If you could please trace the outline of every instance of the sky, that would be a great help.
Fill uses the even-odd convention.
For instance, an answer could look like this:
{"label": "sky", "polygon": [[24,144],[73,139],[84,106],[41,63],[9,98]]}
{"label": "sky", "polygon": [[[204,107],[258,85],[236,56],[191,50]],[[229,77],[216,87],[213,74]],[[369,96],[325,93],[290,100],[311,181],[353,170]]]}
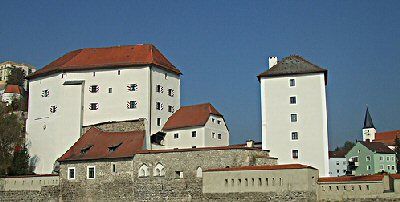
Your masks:
{"label": "sky", "polygon": [[28,63],[40,68],[66,53],[81,48],[150,43],[155,45],[169,60],[183,72],[181,79],[181,105],[187,105],[210,102],[224,115],[231,133],[231,144],[242,143],[248,139],[261,141],[260,86],[256,76],[268,68],[268,56],[276,56],[280,59],[293,54],[300,55],[311,62],[328,70],[327,100],[329,145],[331,149],[348,141],[362,140],[361,130],[367,104],[378,132],[400,129],[400,80],[400,1],[239,1],[235,0],[185,1],[2,1],[0,8],[0,61],[10,60]]}

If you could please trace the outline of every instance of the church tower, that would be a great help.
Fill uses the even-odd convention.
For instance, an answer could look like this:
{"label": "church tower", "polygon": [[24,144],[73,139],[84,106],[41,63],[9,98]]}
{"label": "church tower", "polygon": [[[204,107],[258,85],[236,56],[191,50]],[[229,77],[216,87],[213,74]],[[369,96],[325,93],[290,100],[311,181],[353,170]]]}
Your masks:
{"label": "church tower", "polygon": [[328,152],[327,109],[326,98],[327,70],[319,67],[299,56],[289,56],[280,61],[275,57],[269,57],[269,69],[257,76],[261,86],[262,136],[262,146],[263,150],[269,150],[272,157],[278,157],[278,164],[287,164],[298,163],[312,166],[319,169],[320,176],[328,176],[329,170]]}
{"label": "church tower", "polygon": [[364,125],[362,130],[363,136],[363,141],[368,141],[366,140],[373,141],[375,139],[376,129],[373,123],[371,115],[370,115],[368,107],[367,107],[364,121]]}

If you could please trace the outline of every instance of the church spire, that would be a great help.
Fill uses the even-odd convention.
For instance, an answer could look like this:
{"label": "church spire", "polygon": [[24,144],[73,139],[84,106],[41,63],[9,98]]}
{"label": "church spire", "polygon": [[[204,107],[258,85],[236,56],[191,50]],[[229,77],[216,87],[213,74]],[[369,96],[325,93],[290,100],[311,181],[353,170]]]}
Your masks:
{"label": "church spire", "polygon": [[375,128],[375,127],[373,123],[372,118],[369,112],[368,105],[367,107],[364,121],[364,125],[363,129],[370,128]]}

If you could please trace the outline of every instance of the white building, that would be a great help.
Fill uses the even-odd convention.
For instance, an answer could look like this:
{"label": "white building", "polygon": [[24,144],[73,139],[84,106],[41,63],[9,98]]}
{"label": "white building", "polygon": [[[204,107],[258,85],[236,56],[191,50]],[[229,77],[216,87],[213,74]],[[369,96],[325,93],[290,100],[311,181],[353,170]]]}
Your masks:
{"label": "white building", "polygon": [[76,50],[68,53],[41,69],[28,76],[29,82],[29,104],[27,126],[27,138],[31,146],[29,155],[39,157],[35,172],[39,174],[51,172],[55,161],[76,142],[82,133],[82,127],[101,123],[145,119],[146,137],[146,148],[151,150],[150,136],[160,131],[169,117],[174,111],[180,109],[180,78],[181,72],[172,64],[163,55],[154,45],[133,45],[102,48],[89,48]]}
{"label": "white building", "polygon": [[347,154],[348,150],[341,150],[337,151],[329,151],[329,176],[331,177],[335,177],[342,176],[346,175],[347,167],[347,163],[345,155]]}
{"label": "white building", "polygon": [[23,91],[20,86],[16,85],[7,85],[5,89],[3,94],[2,95],[2,102],[6,103],[7,106],[11,104],[14,100],[19,100],[22,96]]}
{"label": "white building", "polygon": [[[18,68],[24,70],[26,76],[36,71],[35,67],[32,66],[32,65],[10,61],[7,61],[0,63],[0,85],[1,83],[5,83],[8,81],[8,77],[10,74],[12,69],[14,68]],[[25,81],[24,86],[25,90],[27,86],[27,81]]]}
{"label": "white building", "polygon": [[269,62],[270,68],[258,76],[261,86],[262,133],[262,146],[264,150],[270,150],[271,156],[278,157],[278,164],[286,164],[297,163],[309,165],[318,169],[321,176],[328,176],[329,168],[328,155],[327,113],[325,86],[327,82],[327,70],[319,67],[307,61],[299,56],[289,56],[278,62],[277,57],[270,57]]}
{"label": "white building", "polygon": [[371,141],[375,140],[376,133],[376,129],[373,123],[371,115],[370,115],[368,107],[367,107],[365,116],[363,130],[362,128],[363,141]]}
{"label": "white building", "polygon": [[229,146],[229,132],[222,114],[217,111],[209,102],[204,104],[201,104],[189,106],[183,106],[168,119],[162,130],[163,134],[160,134],[160,139],[153,141],[158,143],[157,149],[174,149],[206,147],[221,146]]}

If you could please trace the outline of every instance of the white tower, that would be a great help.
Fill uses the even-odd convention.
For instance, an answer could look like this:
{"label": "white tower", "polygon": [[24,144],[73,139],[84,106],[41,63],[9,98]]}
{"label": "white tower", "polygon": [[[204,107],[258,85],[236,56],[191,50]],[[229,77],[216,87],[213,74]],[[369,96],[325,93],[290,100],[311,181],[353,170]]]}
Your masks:
{"label": "white tower", "polygon": [[273,62],[269,69],[258,76],[261,86],[262,131],[262,146],[263,150],[270,150],[270,155],[278,158],[278,164],[299,163],[309,165],[319,169],[320,176],[328,176],[329,171],[328,150],[327,119],[326,93],[325,88],[327,81],[327,70],[319,67],[307,61],[299,56],[290,56],[277,63],[274,61],[274,57],[270,57],[270,61]]}
{"label": "white tower", "polygon": [[373,141],[375,139],[376,129],[373,123],[371,115],[370,115],[368,107],[367,107],[365,116],[363,130],[362,129],[363,137],[363,141],[368,141],[366,140]]}

